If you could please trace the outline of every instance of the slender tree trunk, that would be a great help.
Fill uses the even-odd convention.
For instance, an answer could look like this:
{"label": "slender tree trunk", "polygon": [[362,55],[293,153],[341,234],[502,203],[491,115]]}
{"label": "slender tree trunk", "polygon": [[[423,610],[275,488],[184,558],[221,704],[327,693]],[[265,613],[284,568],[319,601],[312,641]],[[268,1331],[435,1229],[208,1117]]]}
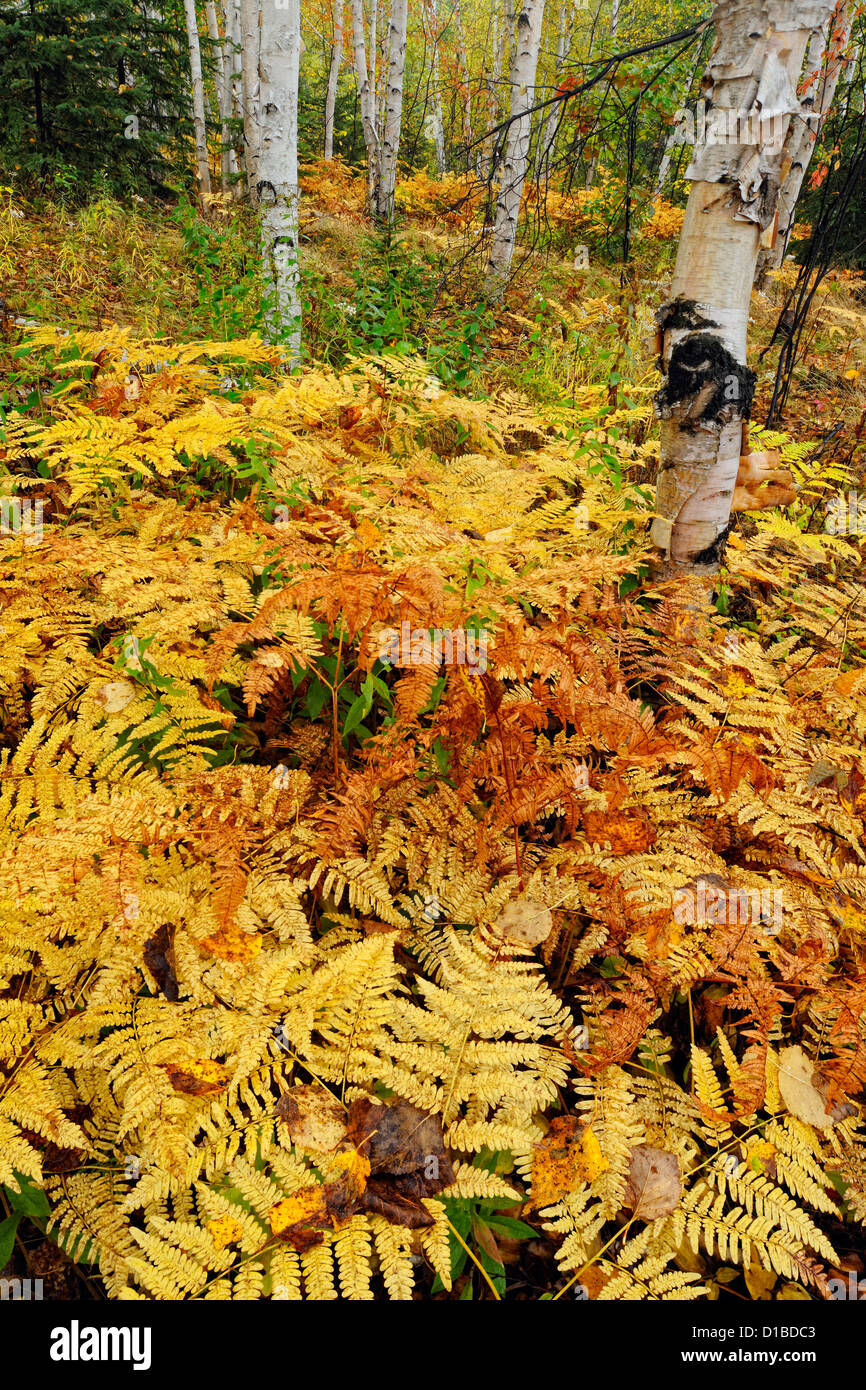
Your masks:
{"label": "slender tree trunk", "polygon": [[620,4],[620,0],[612,0],[610,27],[610,36],[612,40],[616,41],[618,34],[618,27]]}
{"label": "slender tree trunk", "polygon": [[334,0],[333,13],[334,36],[331,50],[324,116],[324,160],[333,160],[334,126],[339,74],[342,60],[344,19],[343,14],[343,0]]}
{"label": "slender tree trunk", "polygon": [[[261,0],[240,0],[243,123],[244,141],[244,163],[249,195],[254,201],[258,182],[257,161],[260,140],[259,117],[259,64]],[[275,0],[264,0],[265,4],[273,6]]]}
{"label": "slender tree trunk", "polygon": [[[557,42],[554,67],[554,79],[550,94],[553,95],[570,47],[573,16],[571,0],[563,0],[559,7],[557,34]],[[545,170],[549,169],[552,160],[558,124],[562,113],[561,107],[558,103],[550,109],[543,132],[540,151],[540,164]]]}
{"label": "slender tree trunk", "polygon": [[285,8],[278,10],[270,0],[263,5],[260,59],[260,143],[257,166],[263,261],[270,284],[269,340],[286,343],[293,361],[297,361],[300,353],[300,308],[298,246],[298,93],[301,46],[300,25],[300,0],[287,0]]}
{"label": "slender tree trunk", "polygon": [[440,82],[439,43],[440,36],[438,26],[436,0],[424,0],[424,9],[426,26],[429,30],[432,111],[431,115],[432,135],[438,176],[442,178],[446,170],[446,161],[444,127],[441,87]]}
{"label": "slender tree trunk", "polygon": [[211,191],[207,146],[203,80],[198,25],[195,4],[195,0],[184,0],[184,7],[191,74],[193,123],[194,127],[198,187],[200,195],[209,195]]}
{"label": "slender tree trunk", "polygon": [[[487,81],[487,124],[491,132],[499,122],[499,98],[498,89],[504,67],[505,57],[512,18],[507,12],[507,0],[491,0],[492,61]],[[480,173],[481,177],[486,179],[490,177],[490,167],[496,143],[496,135],[489,135],[484,141],[482,148]]]}
{"label": "slender tree trunk", "polygon": [[358,98],[367,158],[369,203],[371,212],[375,215],[378,206],[379,142],[374,110],[374,94],[370,84],[367,65],[364,25],[363,0],[352,0],[353,39],[354,61],[358,92]]}
{"label": "slender tree trunk", "polygon": [[388,66],[386,80],[384,125],[380,151],[380,170],[378,195],[378,213],[380,220],[389,224],[393,220],[397,162],[402,122],[402,108],[408,16],[408,0],[392,0],[389,28]]}
{"label": "slender tree trunk", "polygon": [[545,0],[524,0],[523,8],[518,18],[517,40],[511,72],[511,123],[507,131],[505,152],[502,165],[488,275],[488,294],[493,298],[502,297],[508,279],[515,245],[523,185],[528,165],[531,136],[531,116],[528,111],[532,104]]}
{"label": "slender tree trunk", "polygon": [[449,0],[454,6],[455,41],[460,81],[460,93],[462,105],[462,139],[468,150],[472,140],[471,84],[464,22],[460,0]]}
{"label": "slender tree trunk", "polygon": [[761,288],[765,287],[770,272],[779,268],[784,258],[794,221],[796,207],[803,181],[823,123],[832,104],[840,76],[845,66],[845,54],[851,34],[851,15],[844,0],[840,0],[829,20],[811,32],[805,67],[805,76],[800,91],[803,119],[791,123],[785,146],[785,162],[788,166],[779,194],[778,219],[774,244],[759,251],[755,282]]}
{"label": "slender tree trunk", "polygon": [[220,35],[215,0],[207,0],[206,9],[208,26],[215,66],[215,83],[221,130],[221,186],[224,194],[230,191],[234,159],[229,122],[232,111],[231,70],[227,31],[225,46]]}
{"label": "slender tree trunk", "polygon": [[[671,301],[656,314],[662,340],[661,365],[667,376],[655,402],[661,420],[661,458],[652,539],[666,553],[662,571],[708,574],[717,568],[729,524],[731,501],[742,450],[743,425],[750,415],[755,377],[746,365],[747,328],[751,290],[761,235],[774,221],[783,169],[783,148],[791,118],[801,115],[797,89],[817,0],[718,0],[713,15],[716,36],[706,75],[712,104],[706,142],[697,145],[686,176],[692,180],[671,288]],[[743,132],[744,117],[751,117],[750,130]]]}

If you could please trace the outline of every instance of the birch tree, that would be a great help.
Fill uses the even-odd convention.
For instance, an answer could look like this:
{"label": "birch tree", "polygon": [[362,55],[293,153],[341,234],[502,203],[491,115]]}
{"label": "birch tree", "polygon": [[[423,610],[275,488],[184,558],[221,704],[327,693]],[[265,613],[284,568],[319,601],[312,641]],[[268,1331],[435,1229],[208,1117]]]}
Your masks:
{"label": "birch tree", "polygon": [[717,567],[729,522],[731,503],[742,449],[744,424],[750,416],[755,377],[746,364],[747,329],[751,291],[761,236],[774,223],[783,173],[783,152],[791,121],[803,117],[797,90],[809,38],[833,7],[825,0],[719,0],[714,9],[715,43],[703,82],[711,101],[706,140],[696,146],[686,176],[692,181],[671,287],[671,299],[656,314],[665,382],[655,400],[661,420],[660,465],[652,538],[664,553],[662,571],[710,574]]}
{"label": "birch tree", "polygon": [[230,190],[232,173],[236,171],[236,165],[229,123],[232,113],[231,62],[228,50],[228,28],[225,45],[220,33],[215,0],[207,0],[206,8],[208,31],[215,68],[215,85],[220,122],[221,144],[221,185],[224,193]]}
{"label": "birch tree", "polygon": [[[259,81],[260,23],[261,0],[240,0],[243,132],[244,136],[244,161],[248,193],[254,200],[257,183],[257,161],[260,141],[259,114],[260,87]],[[265,0],[273,8],[275,0]]]}
{"label": "birch tree", "polygon": [[[570,48],[573,22],[573,0],[563,0],[559,7],[557,30],[557,39],[551,95],[555,89]],[[543,168],[549,168],[562,109],[557,105],[553,105],[547,117],[541,141],[540,156],[540,163]]]}
{"label": "birch tree", "polygon": [[324,160],[333,160],[334,129],[337,93],[343,48],[343,31],[344,19],[343,0],[334,0],[333,9],[333,25],[334,35],[331,50],[324,114]]}
{"label": "birch tree", "polygon": [[198,189],[201,196],[210,195],[211,189],[207,147],[204,99],[204,86],[202,73],[201,56],[195,0],[184,0],[184,8],[191,76],[193,122],[195,143]]}
{"label": "birch tree", "polygon": [[353,54],[358,92],[358,98],[368,167],[368,196],[371,210],[375,211],[378,206],[379,157],[379,141],[375,111],[375,94],[370,82],[366,53],[363,0],[352,0]]}
{"label": "birch tree", "polygon": [[383,133],[380,148],[379,181],[377,207],[378,218],[389,224],[393,219],[397,161],[402,121],[403,87],[408,18],[408,0],[392,0],[388,32],[389,37]]}
{"label": "birch tree", "polygon": [[760,248],[756,270],[756,284],[763,288],[770,272],[780,267],[786,251],[795,216],[796,205],[821,127],[831,107],[846,60],[845,56],[851,33],[851,15],[845,3],[838,3],[829,19],[812,31],[807,52],[804,80],[801,85],[801,106],[808,119],[792,121],[785,144],[784,164],[788,167],[779,194],[777,226],[773,245]]}
{"label": "birch tree", "polygon": [[531,135],[531,114],[545,0],[525,0],[517,22],[517,40],[511,68],[511,96],[510,117],[499,185],[488,275],[488,294],[495,299],[502,296],[509,274],[514,251],[523,186],[528,166]]}
{"label": "birch tree", "polygon": [[285,0],[284,8],[277,9],[274,0],[264,0],[259,63],[260,86],[259,147],[257,162],[257,199],[260,208],[263,263],[271,290],[267,326],[269,339],[286,343],[293,363],[299,359],[301,315],[298,250],[298,95],[301,46],[300,19],[300,0]]}
{"label": "birch tree", "polygon": [[430,121],[437,172],[440,178],[446,173],[446,160],[444,126],[440,77],[439,48],[440,33],[438,27],[436,0],[424,0],[425,27],[429,32],[431,87],[431,110]]}

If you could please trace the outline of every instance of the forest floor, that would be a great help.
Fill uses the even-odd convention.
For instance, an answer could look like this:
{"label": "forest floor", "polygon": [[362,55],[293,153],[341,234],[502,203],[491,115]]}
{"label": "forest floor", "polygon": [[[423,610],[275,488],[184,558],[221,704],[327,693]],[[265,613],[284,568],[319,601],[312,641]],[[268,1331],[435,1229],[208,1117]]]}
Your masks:
{"label": "forest floor", "polygon": [[[628,268],[595,254],[577,271],[565,236],[525,260],[503,307],[479,306],[471,264],[454,255],[462,235],[417,185],[402,236],[387,246],[364,225],[357,181],[309,170],[304,207],[305,336],[311,360],[297,377],[254,334],[261,308],[252,227],[241,210],[95,203],[82,210],[5,202],[0,212],[4,496],[22,505],[0,540],[3,890],[0,899],[0,1177],[12,1273],[44,1278],[54,1297],[345,1297],[830,1298],[833,1280],[865,1269],[866,1165],[859,1108],[866,1071],[861,1019],[866,1001],[866,610],[858,513],[866,416],[866,292],[861,275],[835,270],[817,293],[782,425],[752,429],[752,448],[776,450],[797,484],[794,504],[738,514],[709,612],[688,585],[654,582],[647,534],[659,448],[651,398],[661,380],[644,345],[670,274],[676,231],[638,237]],[[771,397],[786,269],[751,309],[758,423]],[[384,1101],[404,1128],[399,1161],[372,1137]]]}

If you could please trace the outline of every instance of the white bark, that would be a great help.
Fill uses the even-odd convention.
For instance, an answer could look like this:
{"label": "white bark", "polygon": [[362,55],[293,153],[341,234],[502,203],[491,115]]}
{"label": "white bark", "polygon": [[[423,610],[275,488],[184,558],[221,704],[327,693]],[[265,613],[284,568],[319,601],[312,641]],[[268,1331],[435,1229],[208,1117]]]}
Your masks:
{"label": "white bark", "polygon": [[488,292],[493,298],[502,296],[509,274],[515,245],[523,185],[527,171],[531,136],[531,117],[529,110],[533,104],[534,88],[545,0],[524,0],[523,8],[518,18],[517,40],[511,72],[511,123],[508,128],[498,194],[488,277]]}
{"label": "white bark", "polygon": [[324,160],[333,160],[334,125],[339,74],[342,60],[344,19],[343,14],[343,0],[334,0],[333,13],[334,36],[331,50],[324,116]]}
{"label": "white bark", "polygon": [[368,175],[368,197],[371,211],[375,213],[378,206],[379,142],[374,109],[374,93],[370,83],[366,55],[364,23],[363,0],[352,0],[353,40],[353,52],[363,133],[367,157]]}
{"label": "white bark", "polygon": [[267,0],[263,8],[259,65],[260,81],[260,143],[257,164],[257,194],[260,208],[263,262],[270,282],[268,333],[271,340],[285,343],[294,362],[300,355],[300,302],[298,245],[298,92],[301,46],[300,23],[300,0],[288,0],[281,10]]}
{"label": "white bark", "polygon": [[202,73],[201,58],[195,0],[184,0],[184,7],[191,75],[192,95],[192,107],[196,154],[197,180],[200,195],[210,195],[211,189],[207,149],[204,99],[204,87]]}
{"label": "white bark", "polygon": [[610,27],[610,35],[612,40],[616,41],[618,33],[618,25],[620,5],[620,0],[612,0]]}
{"label": "white bark", "polygon": [[785,146],[785,163],[789,165],[781,186],[778,207],[778,220],[773,245],[760,249],[756,272],[756,284],[763,285],[769,273],[781,266],[787,247],[795,217],[796,205],[821,126],[832,104],[838,83],[846,62],[845,56],[851,32],[851,15],[845,5],[840,14],[838,7],[826,22],[812,30],[805,65],[805,74],[800,93],[803,119],[792,122]]}
{"label": "white bark", "polygon": [[440,178],[445,174],[446,168],[445,142],[441,87],[440,82],[439,43],[440,36],[437,17],[436,0],[424,0],[424,7],[426,26],[429,31],[431,86],[431,126],[437,172]]}
{"label": "white bark", "polygon": [[[665,383],[655,400],[661,424],[661,457],[652,540],[666,552],[665,570],[710,573],[716,569],[726,533],[741,450],[743,425],[750,415],[754,376],[746,366],[746,339],[751,290],[761,235],[774,221],[783,165],[783,148],[791,120],[801,113],[796,90],[810,33],[832,6],[829,0],[718,0],[713,14],[716,38],[705,77],[713,105],[705,143],[697,145],[686,175],[692,182],[671,288],[671,301],[658,312]],[[738,117],[752,117],[752,143],[748,143]]]}
{"label": "white bark", "polygon": [[378,202],[378,217],[389,224],[393,218],[397,162],[402,122],[402,108],[408,16],[408,0],[392,0],[389,28],[388,66],[386,80],[384,125],[380,151]]}
{"label": "white bark", "polygon": [[[260,141],[259,116],[260,89],[259,76],[260,26],[261,0],[240,0],[243,129],[244,135],[244,163],[250,196],[254,198],[258,182],[257,163]],[[265,0],[266,5],[273,7],[274,0]]]}

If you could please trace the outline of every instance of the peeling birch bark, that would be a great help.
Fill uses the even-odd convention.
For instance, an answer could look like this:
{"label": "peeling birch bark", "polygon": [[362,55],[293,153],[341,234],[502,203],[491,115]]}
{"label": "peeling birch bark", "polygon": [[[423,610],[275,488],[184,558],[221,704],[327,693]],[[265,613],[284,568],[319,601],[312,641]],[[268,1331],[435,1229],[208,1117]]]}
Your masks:
{"label": "peeling birch bark", "polygon": [[846,64],[846,52],[851,34],[851,14],[844,0],[840,0],[833,12],[811,35],[806,58],[804,79],[800,87],[801,119],[792,121],[785,145],[785,162],[787,169],[779,192],[778,219],[771,245],[760,248],[754,283],[763,289],[769,273],[781,267],[794,221],[797,202],[820,130],[832,104],[840,77]]}
{"label": "peeling birch bark", "polygon": [[201,196],[210,195],[211,187],[207,148],[203,82],[200,46],[195,0],[184,0],[184,8],[191,75],[193,123],[194,129],[198,188]]}
{"label": "peeling birch bark", "polygon": [[343,42],[343,0],[334,0],[333,11],[334,38],[331,50],[324,114],[324,160],[333,160],[334,125],[339,74],[342,60]]}
{"label": "peeling birch bark", "polygon": [[300,20],[300,0],[286,0],[285,8],[277,9],[273,3],[266,2],[263,9],[259,64],[260,82],[260,144],[257,162],[257,198],[260,208],[263,263],[270,282],[270,303],[267,324],[269,341],[286,343],[293,364],[299,360],[301,316],[298,247],[298,94],[301,47]]}
{"label": "peeling birch bark", "polygon": [[833,6],[826,0],[719,0],[714,11],[715,43],[703,82],[712,103],[705,141],[696,146],[686,176],[692,180],[671,288],[671,301],[656,314],[662,344],[660,364],[666,379],[655,400],[661,423],[661,456],[652,539],[665,553],[664,571],[713,574],[724,548],[740,455],[743,424],[750,416],[755,377],[745,364],[750,297],[761,235],[774,222],[783,173],[784,146],[791,120],[801,111],[796,89],[810,35]]}
{"label": "peeling birch bark", "polygon": [[531,114],[545,0],[526,0],[518,18],[517,41],[511,72],[511,123],[507,131],[504,157],[502,162],[488,277],[488,294],[493,298],[501,298],[507,282],[513,256],[523,187],[528,166],[531,137]]}
{"label": "peeling birch bark", "polygon": [[388,65],[386,77],[385,108],[383,131],[380,150],[378,201],[378,216],[385,224],[393,220],[397,162],[402,120],[403,87],[408,17],[408,0],[392,0],[389,29]]}

